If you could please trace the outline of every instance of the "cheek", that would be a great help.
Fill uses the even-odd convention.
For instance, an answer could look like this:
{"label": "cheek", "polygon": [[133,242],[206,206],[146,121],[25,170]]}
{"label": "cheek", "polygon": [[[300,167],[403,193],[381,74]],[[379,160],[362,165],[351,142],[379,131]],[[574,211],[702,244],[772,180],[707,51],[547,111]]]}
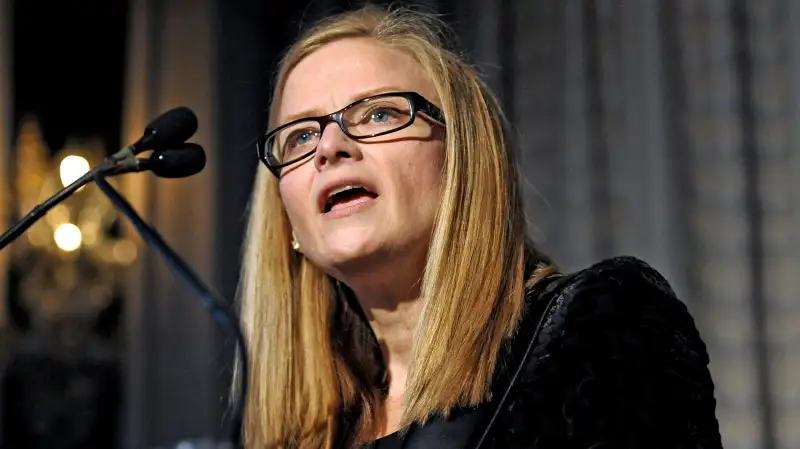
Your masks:
{"label": "cheek", "polygon": [[299,179],[292,177],[288,177],[280,181],[280,194],[286,211],[293,228],[303,228],[303,223],[307,216],[309,207],[308,202],[308,194],[309,190],[305,187],[306,183]]}
{"label": "cheek", "polygon": [[412,152],[418,156],[412,159],[406,158],[402,163],[404,175],[402,181],[398,182],[407,207],[423,207],[427,210],[438,208],[441,193],[442,179],[442,172],[444,160],[444,148],[439,145],[421,145]]}
{"label": "cheek", "polygon": [[443,172],[445,151],[444,148],[438,148],[434,155],[427,160],[427,169],[425,172],[427,178],[425,182],[428,188],[428,194],[427,199],[431,213],[435,215],[440,207],[444,180],[444,176]]}
{"label": "cheek", "polygon": [[445,154],[445,150],[443,144],[432,144],[427,146],[420,152],[420,156],[416,162],[416,168],[420,174],[424,179],[419,180],[431,191],[435,193],[439,191],[443,178],[443,170]]}

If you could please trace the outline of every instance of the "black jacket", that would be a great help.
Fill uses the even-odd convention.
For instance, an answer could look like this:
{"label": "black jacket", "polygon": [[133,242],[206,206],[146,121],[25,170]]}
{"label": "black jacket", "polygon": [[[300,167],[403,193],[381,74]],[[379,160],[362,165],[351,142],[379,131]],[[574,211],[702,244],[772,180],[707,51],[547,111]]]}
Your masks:
{"label": "black jacket", "polygon": [[631,257],[620,257],[603,261],[589,268],[544,282],[528,293],[526,313],[516,337],[503,349],[494,382],[492,400],[477,407],[454,410],[449,419],[438,417],[410,428],[399,445],[381,443],[380,447],[459,449],[511,449],[609,449],[613,448],[662,449],[716,449],[722,447],[715,411],[714,386],[707,367],[709,361],[705,346],[685,305],[679,301],[664,278],[644,262]]}

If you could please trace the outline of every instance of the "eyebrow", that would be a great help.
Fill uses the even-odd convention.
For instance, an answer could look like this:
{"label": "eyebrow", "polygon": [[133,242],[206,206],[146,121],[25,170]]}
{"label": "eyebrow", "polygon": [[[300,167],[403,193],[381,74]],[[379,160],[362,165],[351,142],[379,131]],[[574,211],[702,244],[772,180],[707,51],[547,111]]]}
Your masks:
{"label": "eyebrow", "polygon": [[[348,101],[344,107],[362,99],[376,95],[393,92],[405,92],[409,90],[391,86],[384,86],[382,87],[362,91],[350,97]],[[312,109],[306,110],[297,113],[291,114],[284,119],[279,121],[279,126],[296,120],[324,115],[326,113],[319,113],[319,109]]]}

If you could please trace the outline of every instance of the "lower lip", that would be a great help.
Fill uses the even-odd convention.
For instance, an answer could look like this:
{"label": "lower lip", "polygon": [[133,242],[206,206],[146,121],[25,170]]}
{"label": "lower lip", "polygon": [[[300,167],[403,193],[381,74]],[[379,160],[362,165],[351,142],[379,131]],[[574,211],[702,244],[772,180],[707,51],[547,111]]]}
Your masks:
{"label": "lower lip", "polygon": [[373,206],[377,202],[377,198],[370,198],[366,198],[353,201],[346,205],[338,207],[328,212],[322,214],[323,217],[327,219],[333,219],[345,217],[359,213]]}

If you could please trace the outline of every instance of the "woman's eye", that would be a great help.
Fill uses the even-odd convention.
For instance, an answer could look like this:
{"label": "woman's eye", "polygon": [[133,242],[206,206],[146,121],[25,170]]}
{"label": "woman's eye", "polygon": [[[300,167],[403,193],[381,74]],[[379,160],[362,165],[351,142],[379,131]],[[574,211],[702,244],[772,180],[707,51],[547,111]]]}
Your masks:
{"label": "woman's eye", "polygon": [[309,132],[304,132],[300,134],[299,134],[295,140],[296,145],[304,145],[308,143],[311,139],[313,135]]}
{"label": "woman's eye", "polygon": [[290,135],[287,141],[289,148],[306,145],[313,141],[315,134],[312,130],[303,130],[301,131],[297,131]]}
{"label": "woman's eye", "polygon": [[373,111],[370,115],[370,119],[377,123],[383,123],[389,121],[393,116],[391,111],[384,109]]}

